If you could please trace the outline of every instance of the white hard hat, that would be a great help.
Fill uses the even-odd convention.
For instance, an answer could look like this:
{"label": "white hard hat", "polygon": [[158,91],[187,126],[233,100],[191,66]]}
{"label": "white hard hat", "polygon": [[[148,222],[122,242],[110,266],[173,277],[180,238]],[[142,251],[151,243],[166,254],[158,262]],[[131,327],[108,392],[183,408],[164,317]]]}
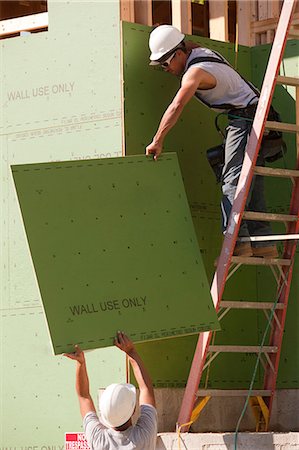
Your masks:
{"label": "white hard hat", "polygon": [[99,407],[102,419],[104,424],[109,427],[118,427],[126,423],[131,417],[133,415],[136,403],[136,388],[131,384],[122,383],[124,384],[112,384],[107,387],[101,396],[99,403]]}
{"label": "white hard hat", "polygon": [[156,28],[151,32],[149,40],[149,47],[151,51],[150,59],[153,64],[167,54],[177,47],[184,39],[185,35],[180,32],[177,28],[170,25],[161,25]]}

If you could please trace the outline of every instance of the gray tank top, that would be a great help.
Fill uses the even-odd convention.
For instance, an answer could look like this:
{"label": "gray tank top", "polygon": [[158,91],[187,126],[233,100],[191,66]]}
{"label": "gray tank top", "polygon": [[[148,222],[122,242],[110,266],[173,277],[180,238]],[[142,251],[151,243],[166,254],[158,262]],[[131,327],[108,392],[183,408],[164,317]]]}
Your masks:
{"label": "gray tank top", "polygon": [[199,47],[192,50],[190,55],[186,61],[185,72],[191,68],[198,67],[213,75],[216,79],[217,83],[215,87],[207,90],[199,89],[195,92],[195,97],[207,106],[216,111],[226,111],[237,108],[244,108],[258,101],[259,91],[253,85],[238,74],[221,55],[206,48]]}

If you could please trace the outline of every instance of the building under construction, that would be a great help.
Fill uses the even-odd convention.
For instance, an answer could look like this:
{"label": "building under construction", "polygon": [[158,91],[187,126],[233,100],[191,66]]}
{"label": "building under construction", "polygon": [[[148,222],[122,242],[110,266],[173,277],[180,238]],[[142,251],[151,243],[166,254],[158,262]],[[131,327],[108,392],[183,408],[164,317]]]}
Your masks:
{"label": "building under construction", "polygon": [[[1,367],[0,450],[67,450],[66,434],[83,433],[74,387],[74,369],[62,355],[74,343],[65,331],[83,318],[86,336],[78,334],[78,339],[87,339],[88,327],[102,327],[106,321],[113,329],[114,313],[129,335],[137,324],[145,328],[136,332],[136,345],[153,379],[158,411],[158,449],[265,449],[294,450],[299,448],[299,325],[297,240],[299,229],[299,4],[294,0],[94,0],[0,1],[1,65],[1,252],[0,355]],[[154,27],[163,24],[174,24],[190,42],[220,53],[239,73],[262,91],[247,149],[228,232],[223,240],[220,209],[221,189],[207,160],[207,150],[221,145],[228,117],[221,115],[215,128],[216,113],[192,98],[165,141],[163,159],[154,175],[144,154],[162,116],[179,87],[179,79],[149,63],[149,36]],[[112,346],[108,330],[101,343],[89,340],[87,357],[93,398],[97,398],[107,385],[133,379],[124,356]],[[278,253],[277,258],[233,257],[241,219],[271,222]],[[269,130],[283,132],[284,148],[280,158],[259,168],[255,164],[263,136]],[[268,213],[245,210],[253,176],[264,176]],[[49,198],[45,180],[44,189],[33,189],[43,206],[28,195],[27,173],[37,174],[55,172],[56,196]],[[146,183],[164,182],[170,186],[160,204],[164,215],[156,215],[159,201],[154,191],[147,191]],[[166,265],[165,272],[149,274],[146,268],[152,255]],[[73,192],[72,214],[67,213],[63,228],[54,217],[63,216],[64,201],[68,202],[67,192]],[[107,283],[105,296],[96,306],[81,297],[99,298],[95,280]],[[218,317],[192,295],[199,284],[201,296],[213,301]],[[177,303],[161,300],[152,311],[147,301],[162,294],[177,297]],[[127,178],[119,172],[124,160],[139,168],[140,177],[127,169]],[[73,236],[70,260],[64,260],[63,250],[67,235]],[[175,233],[183,233],[188,230],[190,242],[181,248]],[[190,252],[199,252],[194,266],[185,259],[188,244]],[[271,103],[280,115],[279,121],[267,118]],[[54,301],[68,298],[68,316]],[[88,215],[100,196],[103,205],[92,217]],[[99,260],[91,261],[87,253],[98,247]],[[74,280],[73,291],[62,281],[68,277]],[[118,283],[127,287],[127,297],[114,285]],[[69,269],[71,263],[79,269],[76,278]],[[158,218],[168,224],[156,229]],[[171,204],[174,187],[180,193]],[[94,173],[83,178],[83,169]],[[74,441],[72,449],[84,448]],[[173,177],[167,178],[167,164]],[[72,228],[79,221],[81,228]]]}

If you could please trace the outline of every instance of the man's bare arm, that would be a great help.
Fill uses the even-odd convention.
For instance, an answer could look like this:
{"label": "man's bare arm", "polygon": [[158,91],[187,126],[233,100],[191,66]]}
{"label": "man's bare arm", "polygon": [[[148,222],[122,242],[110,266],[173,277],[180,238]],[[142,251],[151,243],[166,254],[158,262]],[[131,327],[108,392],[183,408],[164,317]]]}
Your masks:
{"label": "man's bare arm", "polygon": [[122,350],[127,354],[135,376],[137,382],[140,390],[139,405],[147,404],[155,406],[155,400],[153,387],[151,379],[149,374],[143,362],[135,348],[131,340],[122,332],[118,332],[115,342],[115,345]]}
{"label": "man's bare arm", "polygon": [[77,361],[76,374],[76,391],[78,396],[80,408],[80,411],[83,419],[88,412],[96,412],[95,407],[89,391],[89,381],[87,371],[85,358],[84,353],[76,344],[74,353],[67,354],[63,355],[76,361]]}
{"label": "man's bare arm", "polygon": [[156,133],[151,144],[146,149],[146,155],[153,154],[155,160],[161,154],[164,140],[169,131],[176,123],[182,113],[184,108],[193,96],[198,88],[209,89],[213,88],[216,83],[215,79],[210,74],[203,70],[198,68],[190,68],[183,77],[180,89],[178,91],[172,102],[168,107],[163,115]]}

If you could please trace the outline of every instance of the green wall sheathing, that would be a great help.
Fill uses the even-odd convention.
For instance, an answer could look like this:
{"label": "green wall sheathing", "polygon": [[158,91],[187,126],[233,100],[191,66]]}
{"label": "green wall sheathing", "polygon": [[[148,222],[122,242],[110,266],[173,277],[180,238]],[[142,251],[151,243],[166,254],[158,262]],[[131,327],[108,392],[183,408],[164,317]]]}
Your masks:
{"label": "green wall sheathing", "polygon": [[[70,360],[53,356],[39,294],[9,165],[16,164],[121,156],[122,133],[121,128],[120,31],[118,2],[104,1],[59,2],[48,0],[49,29],[45,32],[1,40],[1,145],[0,232],[1,236],[0,323],[1,336],[0,357],[1,362],[0,448],[62,449],[65,431],[81,430],[81,420],[74,388],[75,365]],[[94,350],[87,355],[92,395],[96,398],[98,388],[112,381],[125,381],[125,359],[119,349]]]}
{"label": "green wall sheathing", "polygon": [[[214,269],[214,260],[218,255],[222,243],[219,205],[221,197],[220,186],[216,184],[214,177],[206,158],[206,150],[220,142],[220,138],[214,126],[214,119],[216,114],[192,98],[176,125],[167,136],[164,143],[164,152],[177,151],[195,228],[208,277],[211,282]],[[158,67],[149,66],[148,40],[150,28],[135,24],[123,23],[124,86],[125,108],[125,136],[126,154],[130,155],[144,152],[156,131],[160,119],[179,87],[179,80],[172,75],[164,72]],[[186,383],[197,339],[192,337],[161,341],[160,345],[153,343],[141,343],[138,347],[153,375],[156,387],[180,387]],[[272,301],[275,294],[275,281],[269,269],[260,267],[243,267],[228,281],[224,296],[225,300],[264,301]],[[249,345],[259,345],[266,325],[264,314],[260,311],[230,311],[221,322],[221,331],[216,333],[215,343]],[[250,382],[256,359],[255,355],[219,355],[210,368],[208,380],[203,379],[202,386],[221,388],[246,388]],[[298,282],[295,274],[293,281],[283,349],[281,368],[278,383],[279,387],[297,387],[299,379],[297,371],[299,356],[292,354],[293,342],[297,345],[299,340],[297,312]],[[269,52],[269,45],[250,49],[240,46],[236,65],[241,74],[259,85],[262,79]],[[269,211],[280,212],[287,210],[291,185],[283,179],[279,194],[274,182],[265,181]],[[294,122],[294,97],[279,86],[275,92],[274,103],[279,109],[284,121]],[[291,40],[287,46],[283,63],[286,75],[298,76],[298,44]],[[234,65],[236,61],[233,45],[193,36],[189,39],[220,52]],[[295,149],[293,136],[286,136],[289,150],[286,156],[286,164],[294,168]],[[255,387],[261,385],[264,374],[259,370],[256,379]],[[283,232],[283,228],[275,226],[274,231]],[[162,356],[157,366],[157,351]],[[219,121],[225,127],[225,117]],[[278,165],[284,164],[281,160]]]}
{"label": "green wall sheathing", "polygon": [[153,340],[180,335],[194,334],[202,331],[220,329],[195,233],[176,154],[165,154],[156,164],[151,157],[137,156],[73,162],[15,165],[12,169],[27,235],[55,354],[73,351],[75,342],[85,349],[112,346],[117,330],[129,330],[130,336],[134,342]]}

